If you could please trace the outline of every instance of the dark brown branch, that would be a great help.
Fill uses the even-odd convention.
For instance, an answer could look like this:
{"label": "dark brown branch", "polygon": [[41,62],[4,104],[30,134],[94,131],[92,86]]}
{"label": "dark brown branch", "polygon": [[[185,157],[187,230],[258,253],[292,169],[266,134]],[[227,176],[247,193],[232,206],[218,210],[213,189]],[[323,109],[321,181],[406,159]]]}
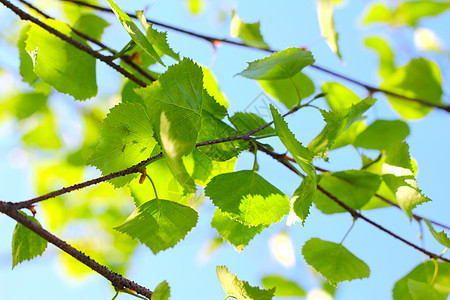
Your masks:
{"label": "dark brown branch", "polygon": [[38,224],[19,213],[16,207],[10,203],[0,201],[0,212],[1,212],[7,215],[29,229],[76,259],[111,282],[111,283],[116,289],[121,290],[127,288],[140,294],[151,300],[152,291],[112,271],[105,266],[98,263],[82,252],[76,249],[51,233]]}
{"label": "dark brown branch", "polygon": [[[386,233],[408,245],[432,258],[439,259],[446,262],[450,263],[450,260],[433,253],[410,242],[401,237],[385,228],[377,223],[369,219],[360,213],[355,210],[351,208],[341,201],[336,197],[319,185],[317,185],[317,189],[352,215],[353,218],[360,218],[382,231]],[[257,149],[262,151],[278,161],[286,167],[293,172],[298,175],[298,170],[293,170],[291,165],[284,159],[279,159],[285,155],[279,154],[266,148],[262,146]]]}
{"label": "dark brown branch", "polygon": [[147,84],[143,81],[113,62],[111,57],[106,56],[101,54],[80,42],[66,35],[55,29],[10,3],[8,0],[0,0],[0,4],[1,3],[12,11],[23,20],[32,22],[50,33],[56,36],[62,40],[70,44],[76,48],[88,54],[93,57],[98,59],[102,61],[111,67],[115,70],[131,80],[141,87],[147,86]]}
{"label": "dark brown branch", "polygon": [[[405,100],[415,102],[427,106],[450,112],[450,105],[441,105],[429,102],[422,99],[414,98],[399,94],[394,92],[369,85],[349,77],[330,70],[314,63],[311,67],[323,72],[327,73],[335,77],[337,77],[365,88],[368,92],[372,93],[379,92]],[[149,19],[147,19],[147,22],[172,30],[179,32],[205,40],[211,43],[217,41],[237,46],[260,50],[270,53],[274,53],[279,51],[272,49],[265,49],[252,46],[224,38],[220,38],[201,34],[186,30],[166,24]],[[102,12],[113,13],[111,9],[76,0],[60,0],[66,2],[71,2],[78,5],[91,8]],[[137,18],[135,14],[127,13],[131,18]]]}

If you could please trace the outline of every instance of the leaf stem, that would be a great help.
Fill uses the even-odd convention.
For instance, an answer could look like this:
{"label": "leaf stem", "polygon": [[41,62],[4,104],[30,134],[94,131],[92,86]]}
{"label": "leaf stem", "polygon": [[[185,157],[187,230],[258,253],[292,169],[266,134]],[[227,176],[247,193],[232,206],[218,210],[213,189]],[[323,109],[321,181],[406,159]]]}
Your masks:
{"label": "leaf stem", "polygon": [[435,268],[432,280],[431,281],[430,285],[433,286],[437,277],[439,268],[438,260],[433,258],[432,260],[434,264]]}
{"label": "leaf stem", "polygon": [[353,228],[355,224],[357,219],[353,218],[351,226],[349,228],[343,237],[340,243],[338,244],[342,244],[350,232]]}
{"label": "leaf stem", "polygon": [[297,86],[293,80],[292,77],[289,77],[289,79],[293,86],[296,92],[298,99],[297,106],[301,106],[300,105],[302,98],[300,92]]}
{"label": "leaf stem", "polygon": [[150,176],[146,173],[145,174],[147,178],[148,178],[152,185],[155,195],[156,198],[159,199],[157,192],[156,186],[155,185],[153,181]]}

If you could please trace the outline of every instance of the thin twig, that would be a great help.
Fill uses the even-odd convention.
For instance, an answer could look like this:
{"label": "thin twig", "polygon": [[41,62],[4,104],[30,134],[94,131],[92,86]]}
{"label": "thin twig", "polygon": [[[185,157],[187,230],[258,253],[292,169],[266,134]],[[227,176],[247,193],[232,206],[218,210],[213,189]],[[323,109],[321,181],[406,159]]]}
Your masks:
{"label": "thin twig", "polygon": [[[316,64],[312,64],[311,67],[323,72],[327,73],[335,77],[337,77],[365,88],[370,93],[380,92],[387,95],[394,96],[404,100],[418,103],[427,106],[443,110],[450,113],[450,105],[441,105],[429,102],[425,100],[411,97],[393,92],[388,90],[366,84],[360,81],[338,73],[323,67]],[[150,19],[147,19],[147,22],[172,30],[179,32],[205,40],[209,42],[209,43],[220,42],[242,47],[260,50],[270,53],[274,53],[279,51],[268,48],[260,48],[224,38],[215,37],[201,34],[186,30]],[[60,0],[66,2],[70,2],[82,6],[91,8],[100,11],[108,13],[114,13],[111,9],[76,0]],[[131,18],[137,18],[135,14],[127,13]]]}
{"label": "thin twig", "polygon": [[[421,252],[432,258],[440,259],[446,262],[450,263],[450,260],[442,257],[416,245],[408,241],[394,233],[385,228],[377,223],[369,219],[360,213],[355,210],[351,208],[341,201],[336,197],[319,185],[318,184],[316,188],[344,209],[351,214],[354,219],[360,218],[379,229],[397,239]],[[298,170],[292,170],[290,164],[285,160],[279,159],[282,154],[279,154],[263,147],[262,151],[278,161],[293,172],[298,175]]]}
{"label": "thin twig", "polygon": [[111,283],[116,289],[120,290],[127,288],[136,292],[150,299],[152,296],[152,291],[112,271],[105,266],[100,264],[85,254],[54,235],[38,224],[32,221],[23,215],[19,213],[16,207],[12,206],[11,203],[0,201],[0,212],[4,213],[21,224],[73,257],[80,262],[84,264],[111,282]]}
{"label": "thin twig", "polygon": [[32,22],[50,33],[56,36],[62,40],[70,44],[76,48],[88,54],[93,57],[98,59],[102,61],[111,67],[115,70],[131,80],[141,87],[146,87],[147,85],[145,82],[138,78],[133,74],[127,71],[120,66],[116,64],[112,61],[112,57],[109,57],[101,54],[82,43],[66,35],[46,24],[40,20],[34,17],[12,4],[7,0],[0,0],[0,4],[1,3],[12,11],[23,20]]}

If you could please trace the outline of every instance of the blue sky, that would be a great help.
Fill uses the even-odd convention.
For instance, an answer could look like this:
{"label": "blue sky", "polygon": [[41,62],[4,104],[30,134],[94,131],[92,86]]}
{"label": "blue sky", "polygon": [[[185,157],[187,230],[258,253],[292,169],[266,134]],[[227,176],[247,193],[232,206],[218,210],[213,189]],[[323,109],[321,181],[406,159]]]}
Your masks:
{"label": "blue sky", "polygon": [[[284,220],[259,234],[240,254],[227,244],[206,260],[202,257],[209,238],[214,237],[216,231],[209,226],[213,208],[209,202],[200,208],[200,221],[187,237],[174,248],[154,255],[144,246],[139,247],[126,276],[152,289],[164,279],[171,285],[172,299],[223,299],[225,295],[215,275],[216,265],[225,265],[241,279],[258,286],[263,275],[272,273],[283,274],[309,290],[319,285],[302,258],[301,247],[311,236],[339,243],[352,221],[349,214],[326,216],[314,208],[303,229],[299,224],[286,228]],[[340,35],[340,43],[343,62],[339,61],[320,37],[315,1],[226,1],[210,1],[202,14],[195,16],[188,14],[184,1],[159,1],[148,5],[148,1],[116,2],[130,11],[148,7],[147,16],[183,28],[207,34],[228,37],[231,9],[235,8],[240,17],[247,22],[261,21],[261,31],[267,43],[275,50],[293,46],[309,46],[318,64],[375,86],[381,82],[376,74],[377,56],[363,46],[362,38],[372,34],[386,35],[398,51],[407,46],[397,58],[397,63],[403,64],[419,54],[412,47],[412,30],[391,31],[381,26],[361,27],[360,20],[367,1],[348,1],[336,10],[336,27]],[[11,240],[14,222],[2,215],[0,223],[0,299],[111,299],[113,292],[108,282],[95,274],[83,280],[68,278],[58,263],[56,247],[50,246],[42,257],[21,264],[11,271]],[[422,254],[379,231],[360,220],[343,244],[371,267],[371,278],[340,284],[335,299],[390,299],[393,284],[424,259]],[[433,201],[417,208],[417,213],[448,223],[449,204],[448,199],[450,140],[447,130],[450,126],[448,114],[435,110],[425,118],[410,123],[411,135],[407,138],[412,156],[419,164],[418,182],[420,187]],[[229,101],[231,112],[242,111],[262,90],[257,82],[234,75],[244,69],[248,62],[267,56],[265,52],[223,44],[215,53],[207,42],[175,32],[169,32],[169,41],[174,50],[211,68],[222,90]],[[0,199],[6,201],[19,201],[35,196],[29,166],[36,157],[24,151],[12,151],[20,148],[20,139],[15,134],[17,123],[0,124]],[[419,229],[416,223],[410,223],[403,213],[395,209],[384,209],[363,213],[416,244],[420,244],[418,237]],[[322,130],[323,122],[320,113],[310,108],[287,118],[290,127],[302,143],[306,144]],[[260,174],[289,196],[299,186],[299,180],[265,155],[259,154]],[[286,269],[270,254],[268,240],[285,228],[290,235],[295,248],[296,266]],[[346,148],[330,153],[330,164],[318,163],[333,171],[360,167],[361,163],[355,150]],[[104,33],[104,42],[116,49],[121,49],[127,42],[127,34],[112,16],[104,15],[112,25]],[[123,79],[105,65],[99,63],[100,93],[112,94]],[[398,119],[398,115],[391,109],[384,96],[377,94],[377,104],[367,113],[369,122],[375,118]],[[425,20],[421,25],[435,30],[448,45],[450,40],[449,13],[434,20]],[[0,66],[17,74],[18,55],[1,40]],[[0,9],[2,40],[7,36],[12,24],[17,25],[16,17],[4,9]],[[323,82],[337,79],[308,68],[305,72],[314,79],[317,91]],[[63,111],[71,107],[69,97],[55,97],[51,104],[57,109]],[[237,169],[249,169],[253,163],[252,154],[242,154],[238,160]],[[424,242],[429,250],[438,253],[443,249],[426,232]],[[450,75],[448,59],[438,59],[444,78],[444,91]],[[8,84],[23,86],[18,77],[2,76],[0,85],[6,90]],[[217,23],[217,6],[228,10],[225,23]],[[348,85],[363,98],[367,93],[359,87]],[[280,143],[272,139],[276,149],[280,152],[284,150]],[[122,294],[118,299],[134,299]],[[404,41],[398,42],[398,35],[404,36]]]}

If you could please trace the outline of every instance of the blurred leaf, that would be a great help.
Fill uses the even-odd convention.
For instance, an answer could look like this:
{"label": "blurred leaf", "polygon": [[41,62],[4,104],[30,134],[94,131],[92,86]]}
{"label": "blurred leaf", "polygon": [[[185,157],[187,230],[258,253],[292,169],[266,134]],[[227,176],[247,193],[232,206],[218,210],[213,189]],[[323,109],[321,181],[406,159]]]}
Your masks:
{"label": "blurred leaf", "polygon": [[168,300],[170,297],[170,288],[167,282],[166,281],[162,281],[154,290],[152,296],[152,300]]}
{"label": "blurred leaf", "polygon": [[109,26],[109,23],[102,18],[92,14],[85,14],[80,16],[80,17],[75,24],[73,28],[79,31],[96,40],[100,40],[105,28]]}
{"label": "blurred leaf", "polygon": [[385,150],[389,150],[392,146],[404,140],[408,136],[410,132],[409,127],[406,123],[400,120],[382,120],[378,119],[372,123],[363,131],[358,135],[353,143],[354,147],[359,147],[367,149]]}
{"label": "blurred leaf", "polygon": [[435,33],[435,32],[429,29],[425,28],[417,28],[414,33],[414,42],[417,48],[422,51],[439,52],[443,51],[443,47],[442,45],[443,43]]}
{"label": "blurred leaf", "polygon": [[[346,170],[348,171],[335,172],[333,173],[329,172],[321,174],[320,177],[319,183],[322,187],[351,208],[357,210],[361,209],[371,198],[376,193],[381,182],[379,176],[365,171],[357,170]],[[326,214],[331,214],[335,213],[346,212],[346,210],[341,207],[322,193],[316,193],[314,200],[317,208]]]}
{"label": "blurred leaf", "polygon": [[[96,62],[95,58],[62,40],[36,25],[32,24],[28,33],[28,37],[26,41],[26,50],[31,56],[33,61],[35,74],[51,85],[59,92],[69,94],[77,100],[84,100],[93,97],[97,94],[96,71]],[[86,45],[84,40],[80,38],[65,24],[58,20],[46,19],[45,23],[66,35]]]}
{"label": "blurred leaf", "polygon": [[188,3],[188,7],[191,13],[194,14],[198,14],[202,12],[204,8],[204,0],[186,0]]}
{"label": "blurred leaf", "polygon": [[48,149],[57,149],[62,146],[61,142],[55,127],[56,127],[53,117],[53,115],[49,113],[46,113],[38,119],[38,126],[33,129],[24,135],[23,134],[22,141],[29,146],[37,146],[41,148]]}
{"label": "blurred leaf", "polygon": [[382,22],[387,23],[391,21],[393,19],[394,15],[393,11],[383,3],[374,3],[369,9],[362,21],[363,25],[369,25],[369,24]]}
{"label": "blurred leaf", "polygon": [[314,59],[310,51],[304,50],[297,48],[287,48],[268,57],[249,63],[249,66],[243,71],[237,74],[248,78],[260,80],[273,80],[291,78],[293,77],[304,68],[314,63]]}
{"label": "blurred leaf", "polygon": [[[441,298],[436,299],[448,299],[447,298],[450,292],[450,264],[442,262],[437,262],[438,268],[438,272],[434,282],[433,279],[435,268],[435,264],[431,261],[427,261],[420,264],[396,283],[393,289],[393,300],[413,300],[418,298],[420,291],[425,286],[420,286],[416,283],[420,283],[428,285],[427,289],[431,296],[437,294],[435,293],[441,294]],[[436,298],[419,298],[422,299],[434,299]]]}
{"label": "blurred leaf", "polygon": [[424,0],[420,1],[410,1],[400,2],[395,13],[395,19],[396,23],[408,25],[413,26],[417,25],[417,23],[421,18],[426,17],[435,16],[440,14],[444,12],[450,8],[450,3],[446,1],[442,2],[439,1]]}
{"label": "blurred leaf", "polygon": [[416,300],[446,300],[448,296],[443,293],[440,293],[434,289],[432,285],[425,283],[415,281],[410,279],[409,281],[408,279],[408,288],[413,299]]}
{"label": "blurred leaf", "polygon": [[223,289],[229,297],[232,297],[238,300],[247,300],[251,299],[258,300],[268,300],[272,299],[274,295],[275,289],[266,290],[255,287],[250,286],[248,282],[239,280],[236,275],[232,274],[228,271],[227,267],[223,266],[217,266],[216,269],[217,275]]}
{"label": "blurred leaf", "polygon": [[119,20],[122,25],[135,43],[138,45],[157,61],[162,65],[165,66],[158,54],[157,54],[149,40],[147,38],[140,30],[127,14],[122,11],[113,0],[107,0],[114,13]]}
{"label": "blurred leaf", "polygon": [[232,13],[232,17],[230,31],[232,37],[239,37],[244,44],[254,47],[264,49],[268,49],[269,47],[264,41],[262,36],[260,32],[260,22],[252,23],[244,23],[235,12],[233,9]]}
{"label": "blurred leaf", "polygon": [[320,0],[318,8],[319,20],[320,27],[322,35],[327,41],[328,44],[332,51],[337,54],[340,59],[342,59],[339,49],[338,42],[338,35],[335,29],[335,23],[333,13],[333,0]]}
{"label": "blurred leaf", "polygon": [[394,58],[394,54],[390,46],[383,38],[374,36],[364,38],[364,43],[367,47],[371,48],[376,51],[379,57],[379,70],[380,76],[384,79],[388,78],[395,70]]}
{"label": "blurred leaf", "polygon": [[22,93],[17,95],[12,98],[7,102],[11,113],[19,119],[24,119],[29,117],[38,112],[48,112],[47,100],[48,96],[42,93],[31,92],[27,93]]}
{"label": "blurred leaf", "polygon": [[32,25],[27,25],[22,28],[19,38],[17,42],[17,47],[19,52],[20,66],[20,75],[22,76],[22,80],[26,82],[32,86],[38,79],[36,75],[33,70],[33,63],[32,59],[26,49],[26,41],[28,37],[28,32]]}
{"label": "blurred leaf", "polygon": [[278,275],[265,275],[261,280],[263,285],[266,289],[275,288],[275,296],[280,297],[302,297],[306,296],[306,292],[295,282]]}
{"label": "blurred leaf", "polygon": [[234,245],[237,251],[242,251],[254,237],[262,231],[266,227],[263,225],[249,227],[236,220],[231,219],[227,216],[223,214],[218,207],[215,211],[213,218],[211,222],[211,227],[215,228],[219,236],[226,240],[230,242],[230,244]]}
{"label": "blurred leaf", "polygon": [[[14,229],[12,241],[12,268],[25,260],[30,260],[37,256],[41,256],[47,247],[47,241],[32,231],[21,224],[17,223]],[[33,216],[29,216],[22,212],[19,212],[30,220],[40,225],[40,224]]]}
{"label": "blurred leaf", "polygon": [[141,205],[125,220],[123,224],[115,228],[115,229],[132,237],[137,239],[151,249],[154,254],[172,247],[176,245],[180,240],[184,238],[191,229],[196,225],[198,218],[198,213],[191,208],[172,201],[160,199],[153,199]]}
{"label": "blurred leaf", "polygon": [[297,88],[302,99],[306,98],[314,93],[315,89],[313,81],[306,75],[301,72],[299,72],[291,78],[293,79],[263,80],[259,80],[258,82],[267,93],[278,100],[282,103],[289,109],[295,106],[299,101],[296,89]]}
{"label": "blurred leaf", "polygon": [[[230,122],[242,133],[246,133],[254,130],[261,127],[267,123],[264,119],[253,113],[241,112],[236,112],[233,116],[229,118]],[[257,137],[265,137],[276,136],[276,131],[270,126],[269,126],[251,135]]]}
{"label": "blurred leaf", "polygon": [[255,172],[250,170],[237,171],[239,172],[221,174],[214,177],[208,184],[205,189],[205,195],[211,198],[215,206],[221,209],[222,212],[233,219],[239,221],[248,226],[265,225],[280,221],[285,214],[289,213],[290,207],[290,203],[287,197],[280,191]]}
{"label": "blurred leaf", "polygon": [[307,263],[326,278],[330,283],[336,286],[339,283],[345,281],[351,281],[355,279],[360,279],[369,277],[370,271],[369,267],[361,260],[340,244],[322,240],[317,238],[312,238],[303,245],[302,253]]}
{"label": "blurred leaf", "polygon": [[[442,104],[441,97],[443,93],[441,85],[442,81],[439,67],[434,63],[428,60],[421,58],[411,60],[406,66],[399,68],[386,79],[381,88],[413,98],[420,99],[433,104]],[[418,119],[423,117],[429,113],[432,108],[422,104],[387,95],[388,100],[396,111],[403,117],[409,119]]]}
{"label": "blurred leaf", "polygon": [[335,111],[350,107],[360,102],[360,98],[352,91],[343,85],[336,82],[327,82],[321,85],[322,91],[326,94],[325,98],[327,103],[331,110]]}

